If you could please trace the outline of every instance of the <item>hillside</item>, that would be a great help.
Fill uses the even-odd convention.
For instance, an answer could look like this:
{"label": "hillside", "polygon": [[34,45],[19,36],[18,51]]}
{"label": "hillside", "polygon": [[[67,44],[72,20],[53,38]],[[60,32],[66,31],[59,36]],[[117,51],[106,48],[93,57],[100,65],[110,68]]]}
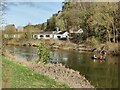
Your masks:
{"label": "hillside", "polygon": [[[87,2],[89,3],[83,2],[63,2],[62,10],[57,12],[58,13],[53,14],[51,18],[47,19],[47,22],[41,24],[33,25],[28,25],[23,28],[24,35],[22,36],[20,40],[29,40],[31,37],[31,32],[51,31],[55,31],[57,30],[64,31],[68,31],[69,33],[70,39],[69,39],[71,42],[79,44],[84,43],[91,45],[95,45],[108,42],[113,43],[118,43],[120,39],[119,36],[118,38],[120,32],[119,29],[119,12],[118,3],[114,2]],[[9,30],[10,32],[11,34],[10,27],[13,31],[14,32],[16,32],[15,29],[14,24],[12,27],[8,25],[5,31]],[[83,30],[83,33],[70,33],[78,30],[81,29]]]}

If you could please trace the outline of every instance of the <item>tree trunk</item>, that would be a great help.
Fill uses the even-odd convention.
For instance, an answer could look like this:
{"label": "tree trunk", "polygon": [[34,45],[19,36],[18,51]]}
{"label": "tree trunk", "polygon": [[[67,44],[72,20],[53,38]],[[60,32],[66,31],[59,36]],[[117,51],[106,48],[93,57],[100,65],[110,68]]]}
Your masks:
{"label": "tree trunk", "polygon": [[116,32],[115,34],[116,30],[114,24],[115,23],[112,23],[113,31],[113,40],[115,44],[116,40]]}
{"label": "tree trunk", "polygon": [[110,43],[110,32],[107,28],[108,36],[108,40]]}

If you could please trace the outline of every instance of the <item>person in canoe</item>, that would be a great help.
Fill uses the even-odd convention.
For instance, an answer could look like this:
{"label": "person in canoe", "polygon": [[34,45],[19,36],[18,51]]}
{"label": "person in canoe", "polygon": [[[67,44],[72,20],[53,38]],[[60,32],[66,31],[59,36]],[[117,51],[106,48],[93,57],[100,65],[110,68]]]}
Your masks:
{"label": "person in canoe", "polygon": [[101,54],[98,59],[101,60],[105,60],[105,57]]}
{"label": "person in canoe", "polygon": [[101,49],[99,58],[97,59],[102,60],[106,60],[107,49],[104,45]]}
{"label": "person in canoe", "polygon": [[97,56],[93,55],[92,59],[97,60],[106,60],[106,59],[101,53],[100,56],[96,57]]}
{"label": "person in canoe", "polygon": [[92,59],[99,60],[106,60],[107,48],[104,46],[100,48],[98,57],[96,57],[95,53],[92,58]]}
{"label": "person in canoe", "polygon": [[101,51],[100,50],[100,55],[102,55],[102,58],[106,58],[107,51],[105,46],[104,45]]}
{"label": "person in canoe", "polygon": [[93,55],[93,58],[96,59],[97,59],[96,55]]}
{"label": "person in canoe", "polygon": [[96,55],[95,54],[90,58],[94,59],[97,59]]}

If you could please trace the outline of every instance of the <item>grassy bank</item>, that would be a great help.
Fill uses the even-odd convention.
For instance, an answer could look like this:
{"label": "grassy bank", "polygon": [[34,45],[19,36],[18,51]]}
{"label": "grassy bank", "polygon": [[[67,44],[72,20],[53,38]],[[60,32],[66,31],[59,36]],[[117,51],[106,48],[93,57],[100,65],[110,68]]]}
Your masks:
{"label": "grassy bank", "polygon": [[9,60],[5,57],[1,56],[2,60],[2,79],[3,77],[2,82],[3,88],[69,88],[69,86],[65,84],[58,82],[57,82],[54,80],[49,78],[49,77],[36,73],[33,71],[22,65],[15,62]]}

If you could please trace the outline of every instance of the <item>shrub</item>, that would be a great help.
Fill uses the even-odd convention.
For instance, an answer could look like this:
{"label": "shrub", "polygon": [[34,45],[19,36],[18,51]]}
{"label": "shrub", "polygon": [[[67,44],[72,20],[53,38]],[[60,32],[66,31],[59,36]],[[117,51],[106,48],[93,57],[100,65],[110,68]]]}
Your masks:
{"label": "shrub", "polygon": [[46,47],[44,43],[40,43],[39,45],[37,55],[38,53],[38,58],[37,63],[40,63],[41,62],[45,64],[50,60],[50,52],[48,48]]}
{"label": "shrub", "polygon": [[98,38],[92,37],[88,39],[87,40],[87,44],[94,47],[98,47],[100,44],[100,42],[96,39]]}

